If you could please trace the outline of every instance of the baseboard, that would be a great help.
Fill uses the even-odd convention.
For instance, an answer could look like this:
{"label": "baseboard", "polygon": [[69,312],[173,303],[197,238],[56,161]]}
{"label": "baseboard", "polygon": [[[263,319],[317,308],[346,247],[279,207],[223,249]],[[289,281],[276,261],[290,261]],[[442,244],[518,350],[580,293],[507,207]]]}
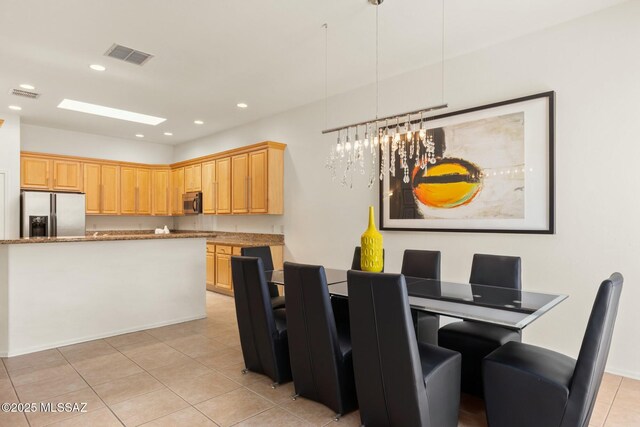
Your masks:
{"label": "baseboard", "polygon": [[167,321],[129,328],[124,329],[102,334],[98,334],[75,339],[62,341],[50,344],[39,346],[8,352],[0,352],[0,357],[13,357],[36,352],[80,343],[100,339],[106,338],[129,333],[142,331],[150,329],[202,319],[207,317],[206,312],[205,314]]}
{"label": "baseboard", "polygon": [[637,372],[630,371],[622,369],[609,368],[605,371],[610,374],[617,375],[625,377],[636,380],[640,380],[640,374]]}

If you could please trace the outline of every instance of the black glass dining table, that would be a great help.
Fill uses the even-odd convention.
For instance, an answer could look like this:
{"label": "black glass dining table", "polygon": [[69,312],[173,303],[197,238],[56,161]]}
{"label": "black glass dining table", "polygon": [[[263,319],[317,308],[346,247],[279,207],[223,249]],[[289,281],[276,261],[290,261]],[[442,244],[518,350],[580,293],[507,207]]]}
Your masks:
{"label": "black glass dining table", "polygon": [[[409,302],[412,308],[422,311],[462,319],[478,321],[502,326],[518,330],[523,329],[537,319],[567,298],[567,295],[542,293],[469,283],[459,283],[440,280],[428,279],[405,276]],[[325,271],[329,292],[331,296],[348,298],[347,270],[332,269],[328,268]],[[286,287],[283,270],[266,271],[266,281],[273,283]]]}

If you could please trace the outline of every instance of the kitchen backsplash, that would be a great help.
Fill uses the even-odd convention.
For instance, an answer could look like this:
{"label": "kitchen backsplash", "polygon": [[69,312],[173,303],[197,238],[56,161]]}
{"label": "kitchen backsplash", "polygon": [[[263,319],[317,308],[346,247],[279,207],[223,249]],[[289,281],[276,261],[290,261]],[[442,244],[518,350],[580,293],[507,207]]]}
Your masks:
{"label": "kitchen backsplash", "polygon": [[169,229],[174,229],[174,218],[170,217],[150,217],[146,216],[142,217],[130,216],[86,216],[86,230],[89,232],[93,231],[116,230],[152,230],[156,228],[163,228],[166,224]]}
{"label": "kitchen backsplash", "polygon": [[235,215],[231,216],[217,215],[194,215],[174,218],[174,229],[179,230],[221,231],[234,232],[258,233],[277,234],[285,234],[283,222],[283,216],[263,215]]}

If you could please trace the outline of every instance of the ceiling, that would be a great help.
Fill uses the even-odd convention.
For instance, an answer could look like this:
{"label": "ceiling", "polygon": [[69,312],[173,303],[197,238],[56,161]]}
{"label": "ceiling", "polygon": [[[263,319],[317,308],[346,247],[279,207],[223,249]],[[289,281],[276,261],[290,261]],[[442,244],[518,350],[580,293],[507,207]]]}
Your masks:
{"label": "ceiling", "polygon": [[[340,93],[375,81],[375,8],[365,0],[108,0],[0,0],[0,111],[11,113],[7,105],[20,105],[22,122],[136,140],[135,134],[145,134],[144,140],[169,144],[178,144],[318,100],[325,96],[325,34],[321,24],[328,21],[328,89],[330,94]],[[620,3],[625,0],[446,0],[446,55],[454,56],[545,28]],[[379,7],[380,45],[380,78],[395,75],[438,61],[441,54],[442,0],[387,0]],[[166,122],[155,127],[58,109],[57,105],[64,97],[167,118]],[[103,56],[113,42],[156,55],[142,67]],[[22,83],[31,83],[42,96],[36,101],[7,94]],[[100,73],[89,69],[89,64],[102,64],[108,69]],[[235,107],[238,102],[248,103],[246,110]],[[196,119],[204,121],[204,125],[194,125]]]}

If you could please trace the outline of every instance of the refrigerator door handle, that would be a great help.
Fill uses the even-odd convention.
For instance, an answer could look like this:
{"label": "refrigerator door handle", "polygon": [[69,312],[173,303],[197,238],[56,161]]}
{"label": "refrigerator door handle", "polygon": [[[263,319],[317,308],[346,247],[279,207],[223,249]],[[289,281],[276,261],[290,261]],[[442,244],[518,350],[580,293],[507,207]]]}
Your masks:
{"label": "refrigerator door handle", "polygon": [[55,193],[51,193],[50,198],[51,196],[51,227],[49,233],[49,237],[56,237],[57,235],[57,196]]}

